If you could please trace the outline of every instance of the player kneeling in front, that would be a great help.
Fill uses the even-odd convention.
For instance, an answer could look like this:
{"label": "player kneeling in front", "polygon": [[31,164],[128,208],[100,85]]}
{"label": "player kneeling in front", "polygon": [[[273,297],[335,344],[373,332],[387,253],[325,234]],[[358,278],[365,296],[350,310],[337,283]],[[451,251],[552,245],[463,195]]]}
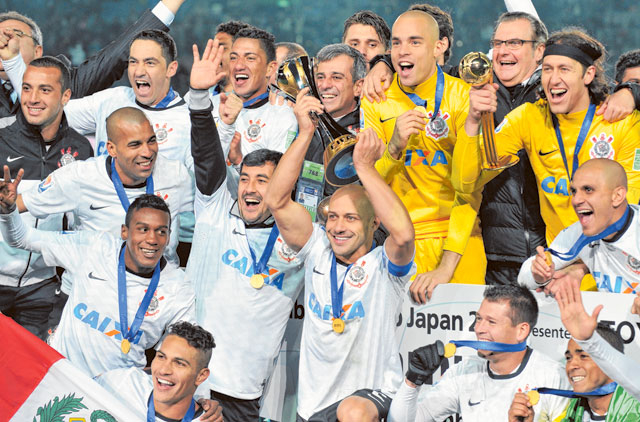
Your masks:
{"label": "player kneeling in front", "polygon": [[[414,272],[414,230],[404,205],[377,173],[373,165],[381,155],[383,145],[372,130],[361,131],[353,155],[354,166],[363,186],[351,185],[341,188],[331,197],[325,231],[321,226],[312,224],[310,215],[301,205],[291,200],[291,194],[315,128],[309,112],[322,113],[324,108],[317,98],[306,96],[308,89],[300,91],[294,111],[299,123],[299,136],[282,158],[271,180],[265,199],[287,244],[298,252],[298,259],[305,259],[305,303],[306,313],[301,344],[298,398],[298,421],[321,421],[338,419],[343,422],[386,419],[392,396],[402,381],[401,367],[395,333],[395,320],[401,304],[405,286]],[[373,247],[373,233],[382,222],[390,233],[383,246]]]}

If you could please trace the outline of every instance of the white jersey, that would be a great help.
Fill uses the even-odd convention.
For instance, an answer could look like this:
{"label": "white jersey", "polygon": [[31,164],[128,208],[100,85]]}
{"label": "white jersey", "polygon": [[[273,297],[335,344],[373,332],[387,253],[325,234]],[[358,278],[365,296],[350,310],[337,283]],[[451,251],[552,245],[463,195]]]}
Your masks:
{"label": "white jersey", "polygon": [[342,399],[363,388],[378,389],[390,396],[394,394],[403,379],[398,343],[395,335],[396,319],[402,303],[405,286],[415,271],[414,262],[401,269],[389,261],[383,247],[377,247],[356,261],[345,276],[346,267],[338,264],[337,273],[338,284],[344,280],[343,305],[345,325],[344,332],[339,334],[332,330],[332,308],[330,274],[332,251],[324,229],[314,223],[314,230],[309,240],[297,255],[305,261],[305,314],[300,353],[298,400],[298,413],[306,420],[316,412]]}
{"label": "white jersey", "polygon": [[[40,219],[51,214],[73,211],[75,228],[79,230],[106,231],[120,238],[121,226],[124,222],[126,213],[119,199],[109,174],[111,158],[107,155],[82,161],[77,161],[53,171],[43,182],[22,194],[23,202],[31,214]],[[179,213],[193,211],[192,181],[187,169],[180,162],[168,160],[161,156],[157,156],[153,172],[155,194],[164,199],[171,212],[171,227],[172,233],[164,255],[171,261],[177,263],[176,249],[178,241]],[[146,192],[146,187],[124,188],[130,202]],[[67,294],[70,290],[69,278],[63,276],[63,289]]]}
{"label": "white jersey", "polygon": [[[118,292],[118,260],[123,241],[106,232],[81,231],[69,233],[49,232],[26,228],[18,213],[0,215],[2,234],[14,246],[39,252],[47,265],[64,267],[74,281],[57,330],[50,338],[50,345],[65,356],[77,367],[91,376],[116,368],[133,366],[144,367],[146,363],[145,350],[156,345],[169,325],[180,320],[195,321],[194,293],[182,270],[167,261],[161,271],[159,283],[138,333],[131,343],[131,349],[128,354],[122,354],[120,347],[122,336],[120,332]],[[133,322],[136,312],[151,279],[127,272],[126,286],[127,290],[128,322]]]}
{"label": "white jersey", "polygon": [[[640,207],[636,205],[630,205],[630,219],[627,225],[611,240],[601,240],[593,242],[585,246],[574,260],[566,261],[552,255],[556,270],[561,269],[581,259],[589,269],[595,280],[599,291],[615,293],[631,293],[635,294],[640,284]],[[581,224],[576,222],[562,231],[554,240],[550,247],[554,250],[560,252],[568,252],[583,233]],[[535,255],[523,263],[518,278],[518,282],[527,288],[534,289],[538,287],[532,275],[531,268]]]}
{"label": "white jersey", "polygon": [[[521,364],[511,375],[500,375],[493,373],[489,368],[489,361],[475,356],[467,357],[447,370],[439,382],[432,386],[426,385],[421,387],[418,395],[418,389],[409,387],[404,381],[392,403],[389,418],[389,422],[440,422],[449,416],[459,413],[465,422],[507,421],[509,409],[516,393],[523,393],[536,388],[544,387],[562,389],[571,389],[563,365],[532,349],[528,349]],[[540,422],[554,421],[565,409],[569,402],[567,398],[541,393],[539,402],[532,407],[535,412],[535,421]],[[414,407],[417,394],[417,412],[414,416],[407,408]]]}
{"label": "white jersey", "polygon": [[[123,402],[127,404],[130,409],[141,415],[141,421],[146,419],[148,408],[148,404],[153,388],[153,383],[151,375],[142,369],[133,367],[117,369],[106,372],[95,378],[98,383],[102,385],[105,389]],[[156,422],[174,422],[175,420],[164,417],[156,411]],[[197,422],[201,420],[200,416],[204,413],[201,407],[196,412],[192,421]]]}
{"label": "white jersey", "polygon": [[303,280],[303,264],[279,235],[267,264],[268,268],[264,273],[264,286],[257,290],[250,285],[250,278],[254,273],[249,243],[259,261],[272,228],[246,228],[233,200],[224,183],[209,197],[197,192],[195,205],[197,220],[191,253],[187,268],[188,276],[193,282],[196,293],[196,314],[198,323],[213,334],[216,344],[212,352],[209,381],[211,389],[236,398],[255,399],[262,395],[264,386],[271,373],[278,354],[292,307],[302,288]]}

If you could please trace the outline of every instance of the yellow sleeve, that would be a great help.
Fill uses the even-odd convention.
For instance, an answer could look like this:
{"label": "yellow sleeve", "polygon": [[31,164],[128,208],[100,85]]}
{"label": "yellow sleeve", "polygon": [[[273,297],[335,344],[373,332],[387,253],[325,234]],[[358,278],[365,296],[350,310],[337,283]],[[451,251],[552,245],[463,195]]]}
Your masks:
{"label": "yellow sleeve", "polygon": [[471,194],[465,194],[456,191],[450,216],[448,234],[447,238],[442,249],[447,250],[463,255],[465,250],[470,236],[476,223],[477,216],[482,197],[481,191],[477,191]]}
{"label": "yellow sleeve", "polygon": [[368,101],[365,96],[361,102],[361,109],[363,113],[364,125],[363,129],[373,128],[377,135],[386,143],[388,143],[384,133],[382,124],[380,121],[380,114],[378,108],[379,104],[375,104]]}
{"label": "yellow sleeve", "polygon": [[401,158],[396,160],[396,159],[392,157],[388,150],[388,144],[384,152],[382,157],[376,162],[375,167],[378,172],[388,185],[393,179],[397,174],[401,172],[404,167],[403,156],[401,154]]}
{"label": "yellow sleeve", "polygon": [[638,204],[640,199],[640,112],[634,111],[631,115],[626,118],[630,121],[624,127],[624,140],[622,143],[622,147],[616,159],[624,168],[626,172],[628,181],[628,186],[627,199],[629,203]]}

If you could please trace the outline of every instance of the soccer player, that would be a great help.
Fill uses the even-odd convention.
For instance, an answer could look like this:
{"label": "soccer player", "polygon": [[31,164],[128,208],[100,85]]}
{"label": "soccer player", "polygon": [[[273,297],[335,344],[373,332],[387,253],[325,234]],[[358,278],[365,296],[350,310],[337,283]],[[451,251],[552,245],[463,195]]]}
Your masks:
{"label": "soccer player", "polygon": [[[305,317],[301,344],[298,397],[298,420],[332,420],[349,421],[378,420],[386,417],[391,399],[402,378],[395,332],[395,323],[405,286],[414,272],[414,230],[407,212],[402,203],[375,170],[374,163],[380,156],[382,143],[371,129],[359,133],[353,156],[353,163],[362,185],[349,185],[338,190],[331,197],[326,228],[312,224],[310,215],[304,207],[291,199],[291,194],[315,129],[310,112],[322,113],[325,108],[317,98],[307,95],[307,87],[298,94],[294,110],[301,129],[298,137],[284,155],[269,184],[266,200],[287,245],[298,253],[297,258],[305,261]],[[390,233],[383,246],[373,244],[373,233],[382,222]]]}
{"label": "soccer player", "polygon": [[[393,422],[437,422],[457,413],[466,421],[493,421],[506,420],[511,402],[516,392],[526,392],[537,387],[568,388],[569,384],[560,363],[528,347],[520,351],[494,351],[482,350],[479,344],[477,357],[466,357],[458,363],[450,367],[436,384],[424,387],[425,380],[438,369],[443,357],[443,344],[439,342],[419,348],[410,354],[406,378],[392,403],[389,420]],[[538,315],[538,306],[535,298],[529,290],[518,286],[489,286],[484,293],[484,298],[476,314],[474,329],[478,341],[494,342],[512,344],[524,344],[536,323]],[[561,415],[567,404],[567,400],[558,396],[542,395],[540,401],[534,406],[537,416],[536,421],[552,421]]]}
{"label": "soccer player", "polygon": [[[536,179],[540,199],[541,213],[547,227],[546,236],[549,245],[561,230],[576,221],[576,215],[570,206],[569,183],[580,164],[592,158],[604,158],[616,160],[625,168],[629,182],[628,200],[636,204],[640,196],[640,168],[634,165],[635,151],[640,145],[640,114],[636,111],[621,121],[609,123],[595,113],[599,104],[604,100],[607,92],[602,66],[604,49],[598,41],[578,30],[566,30],[554,34],[547,40],[543,58],[541,82],[546,99],[524,104],[508,114],[496,129],[495,140],[497,155],[514,154],[523,148],[527,151]],[[452,180],[456,188],[464,192],[474,191],[497,175],[497,171],[480,172],[480,145],[482,136],[479,132],[481,113],[496,111],[496,87],[492,83],[470,90],[470,110],[454,154],[458,166],[454,166]]]}
{"label": "soccer player", "polygon": [[234,36],[242,29],[249,27],[249,24],[239,21],[232,20],[219,24],[216,28],[216,33],[214,38],[224,49],[223,57],[220,64],[221,70],[225,75],[213,89],[212,94],[216,95],[222,92],[227,92],[232,90],[229,67],[229,59]]}
{"label": "soccer player", "polygon": [[[303,286],[303,263],[285,242],[266,205],[266,193],[273,172],[281,157],[281,152],[262,149],[251,152],[243,158],[235,201],[227,187],[225,157],[211,113],[212,106],[207,89],[216,84],[221,75],[217,71],[216,54],[220,49],[217,43],[209,41],[201,59],[195,46],[190,82],[191,90],[192,149],[197,186],[195,207],[197,219],[193,252],[187,267],[187,273],[195,288],[198,299],[196,307],[197,322],[216,335],[218,346],[214,351],[209,384],[213,398],[222,404],[225,422],[258,420],[260,401],[278,355],[291,310]],[[220,120],[225,124],[236,118],[241,108],[228,107],[227,100],[220,103]]]}
{"label": "soccer player", "polygon": [[[21,191],[37,185],[51,172],[76,160],[84,160],[94,155],[90,143],[81,135],[68,126],[63,108],[71,96],[69,69],[59,60],[49,55],[32,60],[25,73],[22,87],[21,108],[17,113],[15,122],[7,127],[0,130],[0,161],[7,164],[15,175],[20,168],[26,169]],[[60,296],[60,283],[53,267],[46,265],[40,255],[12,248],[2,241],[0,252],[0,311],[9,316],[42,339],[46,338],[50,315]],[[26,225],[44,230],[62,230],[62,215],[53,215],[39,220],[26,212],[23,216]],[[52,325],[57,325],[57,321],[52,321]]]}
{"label": "soccer player", "polygon": [[8,168],[5,164],[3,185],[0,194],[0,229],[6,242],[12,246],[40,253],[47,265],[64,267],[73,281],[69,299],[63,311],[60,325],[49,340],[50,344],[76,366],[91,376],[113,369],[132,366],[144,367],[146,363],[145,350],[154,346],[162,337],[169,324],[181,320],[194,321],[194,297],[193,289],[181,270],[161,256],[170,238],[170,212],[165,202],[155,195],[144,195],[136,199],[129,208],[124,223],[121,227],[120,239],[107,232],[83,230],[71,233],[41,231],[25,226],[15,206],[18,185],[24,173],[20,170],[12,183]]}
{"label": "soccer player", "polygon": [[376,55],[384,54],[387,50],[389,43],[391,32],[387,24],[382,17],[369,10],[361,10],[351,16],[345,21],[342,38],[342,43],[349,45],[359,51],[363,56],[367,63],[367,70],[369,69],[368,64]]}
{"label": "soccer player", "polygon": [[[110,87],[115,82],[120,79],[126,67],[129,44],[135,35],[144,29],[156,29],[167,30],[184,0],[163,0],[154,7],[153,11],[147,11],[132,25],[122,33],[110,44],[78,66],[70,69],[70,86],[73,98],[80,98]],[[0,47],[10,43],[12,54],[8,56],[0,56],[4,60],[0,65],[0,117],[13,115],[19,107],[17,99],[22,78],[22,74],[31,60],[43,55],[43,38],[41,30],[33,20],[14,11],[0,13]],[[11,84],[7,83],[10,79],[6,72],[10,68],[17,69],[17,78],[11,78]],[[59,59],[69,66],[71,61],[60,54]]]}
{"label": "soccer player", "polygon": [[[78,161],[62,167],[51,173],[38,185],[24,191],[18,200],[18,210],[27,211],[39,219],[52,214],[74,212],[75,230],[109,231],[114,235],[119,235],[121,223],[132,200],[143,193],[156,194],[164,199],[171,212],[173,231],[179,226],[179,213],[193,210],[192,180],[186,167],[180,162],[169,160],[158,154],[157,139],[149,121],[140,109],[127,107],[115,111],[107,119],[107,149],[110,155],[83,161]],[[170,261],[178,263],[175,251],[178,236],[172,236],[164,253]],[[62,292],[69,294],[72,280],[63,275]]]}
{"label": "soccer player", "polygon": [[416,232],[416,262],[419,272],[410,288],[414,301],[424,304],[438,284],[453,282],[484,284],[485,257],[477,215],[481,194],[477,192],[467,195],[457,195],[450,181],[454,146],[466,118],[468,85],[444,73],[436,64],[436,58],[446,46],[438,37],[438,23],[427,13],[419,10],[402,13],[393,25],[391,54],[394,65],[399,70],[391,86],[386,92],[387,100],[381,103],[371,103],[365,98],[362,102],[365,128],[372,127],[388,146],[376,167],[383,178],[399,196],[410,213]]}
{"label": "soccer player", "polygon": [[[640,208],[636,204],[630,205],[627,200],[627,177],[623,167],[615,161],[606,159],[592,159],[581,165],[575,173],[570,185],[571,203],[579,221],[566,228],[555,238],[549,248],[557,253],[549,254],[551,262],[547,263],[547,255],[541,245],[537,250],[537,254],[528,259],[522,266],[518,279],[520,284],[531,289],[544,287],[553,281],[554,285],[545,289],[554,295],[560,283],[572,282],[558,271],[579,260],[583,262],[595,279],[599,291],[618,293],[634,293],[640,284],[640,240],[636,231],[640,225]],[[582,245],[581,249],[573,251],[576,244]]]}
{"label": "soccer player", "polygon": [[[96,380],[111,393],[130,405],[141,414],[156,416],[152,420],[162,422],[170,420],[185,421],[204,421],[204,409],[193,398],[198,386],[205,382],[210,373],[208,367],[215,344],[213,336],[200,326],[185,321],[181,321],[171,325],[152,362],[150,370],[143,370],[137,367],[116,369],[100,375]],[[222,408],[217,406],[210,420],[214,422],[222,422]]]}

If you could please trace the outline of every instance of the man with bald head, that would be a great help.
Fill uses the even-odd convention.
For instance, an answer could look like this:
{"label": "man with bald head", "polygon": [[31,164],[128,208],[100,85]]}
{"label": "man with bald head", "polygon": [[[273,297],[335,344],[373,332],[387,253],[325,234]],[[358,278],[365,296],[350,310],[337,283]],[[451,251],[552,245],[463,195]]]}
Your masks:
{"label": "man with bald head", "polygon": [[564,229],[554,240],[548,253],[541,247],[537,248],[537,254],[523,263],[518,279],[519,283],[530,288],[540,288],[557,279],[571,283],[570,279],[557,277],[556,272],[581,259],[595,279],[599,291],[618,293],[637,293],[640,280],[640,206],[627,203],[627,177],[623,167],[615,161],[602,158],[588,160],[578,168],[570,184],[571,202],[579,221]]}
{"label": "man with bald head", "polygon": [[[125,107],[115,111],[107,117],[108,140],[106,148],[109,154],[82,161],[77,161],[56,170],[38,185],[24,191],[16,203],[20,211],[28,211],[37,218],[43,218],[51,214],[73,212],[76,230],[108,231],[119,237],[121,224],[131,201],[140,194],[156,194],[165,200],[171,212],[171,230],[177,234],[179,226],[179,213],[193,211],[193,193],[190,174],[183,163],[159,156],[156,136],[147,117],[139,108]],[[172,262],[178,262],[176,254],[177,235],[173,235],[165,250],[165,256]],[[63,276],[62,292],[69,294],[71,286],[70,278]]]}
{"label": "man with bald head", "polygon": [[410,289],[414,301],[424,304],[438,284],[453,282],[484,284],[485,257],[477,216],[480,199],[480,192],[462,195],[456,193],[450,180],[453,152],[458,133],[465,123],[468,106],[468,85],[458,79],[445,74],[437,64],[436,58],[442,54],[448,45],[439,37],[438,25],[432,16],[420,9],[403,13],[393,25],[391,55],[392,61],[397,73],[385,94],[387,99],[379,104],[363,98],[364,128],[372,128],[387,145],[382,157],[376,164],[376,168],[404,203],[410,214],[416,233],[416,261],[418,273]]}
{"label": "man with bald head", "polygon": [[[297,258],[305,261],[305,317],[300,353],[298,403],[298,421],[371,421],[386,418],[391,400],[403,378],[395,335],[395,322],[403,297],[405,286],[414,272],[414,229],[408,214],[399,198],[377,173],[374,164],[380,156],[383,145],[373,130],[360,131],[353,155],[353,164],[363,186],[351,185],[339,189],[331,196],[325,228],[312,223],[310,215],[304,207],[290,198],[315,130],[315,123],[309,112],[324,113],[325,107],[319,99],[308,95],[308,89],[303,89],[298,96],[294,110],[299,126],[299,135],[283,156],[271,179],[266,197],[267,204],[287,245],[297,252]],[[373,234],[381,222],[390,233],[383,246],[373,243]]]}

